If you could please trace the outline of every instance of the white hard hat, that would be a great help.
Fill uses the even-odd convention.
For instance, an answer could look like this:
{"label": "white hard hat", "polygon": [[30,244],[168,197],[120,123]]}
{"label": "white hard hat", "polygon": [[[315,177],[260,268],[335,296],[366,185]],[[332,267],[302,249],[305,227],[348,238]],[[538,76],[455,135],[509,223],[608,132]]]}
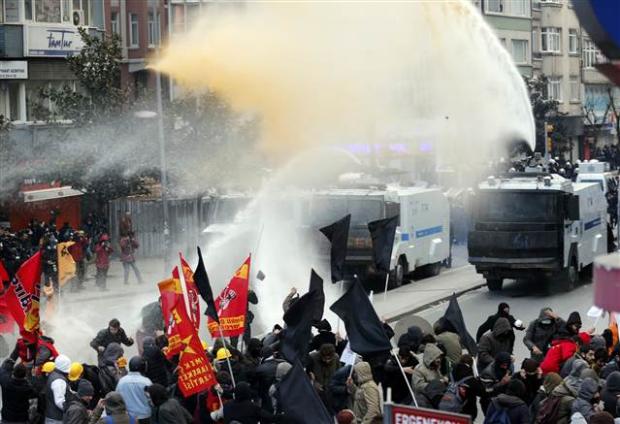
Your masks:
{"label": "white hard hat", "polygon": [[55,365],[57,370],[64,373],[68,374],[70,370],[71,366],[71,362],[70,358],[65,355],[61,354],[55,359]]}

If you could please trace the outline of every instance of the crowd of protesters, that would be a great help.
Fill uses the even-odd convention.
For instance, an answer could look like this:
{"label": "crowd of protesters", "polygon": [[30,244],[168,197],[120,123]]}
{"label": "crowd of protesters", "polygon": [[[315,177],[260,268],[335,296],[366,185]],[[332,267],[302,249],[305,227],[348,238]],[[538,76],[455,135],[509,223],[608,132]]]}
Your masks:
{"label": "crowd of protesters", "polygon": [[[356,359],[348,364],[343,362],[347,344],[325,319],[314,323],[303,365],[317,395],[337,423],[382,423],[382,406],[390,392],[392,402],[469,415],[473,422],[525,424],[533,423],[588,424],[613,423],[620,417],[620,348],[617,331],[608,329],[599,335],[592,329],[584,331],[579,313],[573,312],[564,320],[549,307],[543,308],[538,316],[527,324],[515,319],[507,303],[499,303],[497,312],[482,322],[476,333],[477,352],[468,352],[461,337],[445,317],[431,325],[421,318],[402,335],[396,336],[388,324],[383,326],[394,347],[393,351]],[[293,366],[285,360],[281,350],[282,327],[277,324],[263,338],[249,338],[238,345],[217,338],[212,346],[202,345],[216,372],[217,383],[211,390],[186,398],[182,396],[177,384],[178,356],[166,359],[167,342],[157,301],[143,309],[143,325],[150,333],[131,338],[115,318],[89,342],[99,358],[97,364],[74,362],[57,350],[52,340],[43,336],[37,345],[20,338],[13,352],[0,368],[0,385],[2,389],[2,422],[64,424],[110,423],[152,423],[156,424],[197,423],[291,423],[282,407],[280,385]],[[514,357],[515,343],[523,343],[530,353],[528,358]],[[282,304],[285,312],[298,297],[294,289]],[[138,355],[126,359],[124,346],[138,345]]]}

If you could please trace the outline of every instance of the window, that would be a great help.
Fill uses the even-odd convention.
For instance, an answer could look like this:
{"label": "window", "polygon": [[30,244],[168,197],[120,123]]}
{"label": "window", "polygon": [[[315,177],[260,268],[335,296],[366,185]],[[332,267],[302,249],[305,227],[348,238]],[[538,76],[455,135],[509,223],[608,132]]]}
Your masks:
{"label": "window", "polygon": [[578,102],[580,99],[580,84],[579,77],[577,76],[570,76],[570,101],[574,102]]}
{"label": "window", "polygon": [[19,16],[20,0],[4,0],[4,21],[8,23],[15,22],[19,22],[20,18]]}
{"label": "window", "polygon": [[129,39],[130,47],[135,47],[133,48],[139,47],[139,18],[137,14],[129,13],[130,21],[130,28]]}
{"label": "window", "polygon": [[515,63],[520,64],[528,62],[528,53],[527,55],[528,47],[528,40],[512,40],[512,55]]}
{"label": "window", "polygon": [[528,0],[514,0],[510,2],[510,9],[509,13],[516,16],[529,16],[530,14],[528,8]]}
{"label": "window", "polygon": [[551,100],[556,100],[559,102],[562,102],[561,77],[549,77],[547,85],[547,98]]}
{"label": "window", "polygon": [[32,4],[34,0],[25,0],[25,18],[28,22],[29,21],[33,20],[33,16],[32,12],[33,8],[33,4]]}
{"label": "window", "polygon": [[593,68],[597,61],[597,50],[594,43],[588,39],[583,39],[583,68]]}
{"label": "window", "polygon": [[34,14],[36,22],[57,23],[61,22],[61,0],[33,0],[35,5],[35,14]]}
{"label": "window", "polygon": [[111,31],[112,33],[120,36],[119,14],[118,12],[117,12],[112,12],[111,15]]}
{"label": "window", "polygon": [[569,29],[569,34],[568,38],[569,42],[569,53],[572,54],[577,54],[578,52],[578,34],[576,29]]}
{"label": "window", "polygon": [[159,23],[160,15],[157,13],[156,15],[153,11],[149,11],[148,18],[148,47],[154,47],[155,45],[159,45]]}
{"label": "window", "polygon": [[491,13],[503,13],[504,8],[503,7],[503,0],[487,0],[485,4],[486,6],[486,12]]}
{"label": "window", "polygon": [[554,27],[543,27],[541,30],[541,52],[560,53],[561,51],[561,29]]}

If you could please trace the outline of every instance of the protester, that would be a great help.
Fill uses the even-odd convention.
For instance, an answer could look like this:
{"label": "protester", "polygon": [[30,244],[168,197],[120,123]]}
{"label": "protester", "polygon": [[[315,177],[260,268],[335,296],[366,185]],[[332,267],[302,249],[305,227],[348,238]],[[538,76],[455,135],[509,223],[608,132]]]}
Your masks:
{"label": "protester", "polygon": [[492,330],[497,320],[502,317],[508,319],[510,324],[513,328],[521,331],[525,329],[521,321],[520,321],[515,318],[510,313],[510,307],[507,303],[503,302],[498,305],[498,309],[496,314],[489,316],[485,322],[478,328],[476,335],[476,342],[479,342],[482,336],[487,332]]}
{"label": "protester", "polygon": [[120,239],[119,243],[120,245],[120,259],[123,266],[124,274],[124,284],[127,285],[130,271],[132,269],[140,285],[143,283],[141,274],[136,264],[135,252],[139,247],[139,242],[135,237],[133,231],[130,231]]}
{"label": "protester", "polygon": [[353,398],[353,412],[360,423],[379,424],[383,422],[381,407],[381,396],[377,384],[374,382],[370,365],[366,362],[360,362],[355,364],[352,378],[347,383]]}
{"label": "protester", "polygon": [[96,263],[96,284],[99,289],[103,291],[107,290],[107,276],[110,264],[110,256],[113,251],[113,249],[110,244],[109,237],[107,234],[102,234],[98,242],[95,247]]}
{"label": "protester", "polygon": [[428,383],[435,380],[446,380],[444,376],[441,372],[441,369],[443,353],[435,344],[427,344],[424,351],[422,364],[421,364],[414,369],[412,376],[412,382],[413,390],[417,393],[422,392]]}
{"label": "protester", "polygon": [[530,412],[527,405],[522,398],[525,396],[525,386],[520,380],[512,380],[507,384],[506,393],[500,394],[492,400],[486,414],[485,423],[495,423],[502,422],[497,419],[499,414],[506,413],[511,424],[529,424],[531,420]]}
{"label": "protester", "polygon": [[138,356],[134,356],[129,362],[129,373],[121,378],[116,387],[116,391],[122,396],[129,414],[138,419],[139,424],[146,424],[150,423],[151,410],[149,401],[146,395],[145,389],[152,385],[152,381],[143,375],[146,369],[146,365],[143,359]]}
{"label": "protester", "polygon": [[585,378],[580,386],[577,397],[573,403],[571,409],[571,414],[579,413],[588,423],[594,413],[599,412],[598,408],[598,404],[600,400],[600,395],[598,385],[595,380],[589,378]]}
{"label": "protester", "polygon": [[478,344],[478,369],[481,370],[485,369],[493,360],[496,354],[500,352],[506,352],[511,355],[512,355],[514,343],[514,333],[508,319],[501,317],[496,320],[491,333],[484,334],[481,338]]}
{"label": "protester", "polygon": [[95,338],[91,341],[90,346],[97,351],[98,355],[101,356],[109,344],[112,343],[123,344],[127,346],[133,346],[134,341],[131,337],[127,337],[125,330],[121,326],[119,320],[115,318],[110,321],[107,328],[100,330]]}
{"label": "protester", "polygon": [[55,369],[50,374],[47,381],[45,396],[46,396],[45,419],[45,424],[60,424],[62,423],[69,383],[68,379],[68,375],[71,365],[71,361],[66,355],[59,355],[55,361]]}
{"label": "protester", "polygon": [[7,358],[0,368],[0,386],[2,390],[2,408],[1,412],[2,418],[2,423],[25,423],[29,421],[29,413],[30,399],[37,398],[38,394],[28,380],[28,368],[22,363],[15,365],[13,360]]}
{"label": "protester", "polygon": [[543,360],[547,352],[551,346],[551,342],[559,328],[563,323],[553,311],[550,307],[546,307],[541,310],[538,318],[530,323],[526,331],[523,341],[526,346],[531,352],[531,358],[539,362]]}
{"label": "protester", "polygon": [[93,385],[88,380],[80,380],[77,389],[76,396],[71,398],[67,403],[63,418],[63,424],[88,424],[90,421],[90,414],[88,410],[88,406],[92,400],[95,394]]}
{"label": "protester", "polygon": [[[119,393],[112,391],[106,395],[104,399],[99,403],[97,407],[93,412],[91,419],[91,424],[95,419],[97,424],[110,424],[110,420],[115,424],[136,424],[136,418],[129,415],[122,397]],[[104,411],[105,409],[105,417],[101,417]]]}

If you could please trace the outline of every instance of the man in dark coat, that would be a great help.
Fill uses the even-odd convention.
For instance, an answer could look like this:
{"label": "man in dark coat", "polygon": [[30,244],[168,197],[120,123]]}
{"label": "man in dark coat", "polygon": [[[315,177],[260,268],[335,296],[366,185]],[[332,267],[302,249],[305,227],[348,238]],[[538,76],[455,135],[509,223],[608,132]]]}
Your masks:
{"label": "man in dark coat", "polygon": [[[404,404],[408,404],[413,401],[409,391],[408,381],[415,368],[419,363],[416,357],[411,353],[407,347],[401,347],[398,353],[398,357],[391,356],[386,363],[384,367],[385,383],[385,388],[390,387],[392,390],[392,398],[395,403]],[[404,377],[399,366],[403,366],[402,367],[406,375]],[[384,396],[388,394],[384,389]],[[400,361],[400,365],[397,363],[396,360]],[[404,379],[407,375],[407,380]]]}
{"label": "man in dark coat", "polygon": [[29,415],[28,415],[30,399],[37,398],[38,394],[27,379],[28,371],[25,365],[21,364],[14,365],[14,362],[10,359],[5,360],[0,369],[0,385],[2,389],[2,409],[1,413],[3,422],[12,423],[24,423],[29,421]]}
{"label": "man in dark coat", "polygon": [[525,385],[519,380],[511,380],[507,386],[506,393],[499,394],[496,398],[493,399],[486,413],[486,417],[492,417],[495,412],[499,409],[505,409],[512,424],[517,424],[530,423],[531,421],[530,411],[523,398],[525,394]]}
{"label": "man in dark coat", "polygon": [[279,355],[278,351],[274,351],[270,348],[267,347],[263,349],[263,354],[264,358],[262,363],[256,368],[255,381],[255,385],[254,390],[257,392],[263,406],[268,412],[273,412],[269,394],[269,390],[271,386],[275,381],[277,366],[284,361]]}
{"label": "man in dark coat", "polygon": [[194,421],[192,415],[185,409],[181,405],[176,398],[169,398],[166,388],[158,384],[154,384],[145,389],[149,395],[151,401],[153,405],[152,420],[158,424],[190,424]]}
{"label": "man in dark coat", "polygon": [[100,330],[95,338],[90,342],[90,346],[97,351],[99,357],[101,356],[109,344],[112,343],[124,344],[127,346],[133,345],[134,341],[132,338],[127,336],[118,319],[112,319],[109,323],[108,328]]}
{"label": "man in dark coat", "polygon": [[478,345],[478,369],[483,370],[492,362],[496,354],[500,352],[506,352],[511,355],[513,354],[514,338],[514,333],[508,319],[501,317],[495,322],[492,332],[483,335]]}
{"label": "man in dark coat", "polygon": [[616,417],[618,416],[616,412],[617,403],[620,398],[620,372],[616,371],[610,374],[607,378],[605,387],[601,394],[601,398],[604,404],[604,410]]}
{"label": "man in dark coat", "polygon": [[513,375],[513,379],[517,379],[523,382],[526,390],[523,399],[529,407],[532,404],[543,382],[542,370],[539,367],[537,362],[531,358],[527,358],[522,362],[521,369]]}
{"label": "man in dark coat", "polygon": [[146,369],[145,376],[150,379],[153,383],[157,383],[167,387],[170,379],[168,368],[168,362],[165,356],[157,345],[154,338],[150,337],[145,337],[143,345],[143,352],[142,357],[146,364]]}
{"label": "man in dark coat", "polygon": [[235,389],[235,399],[225,404],[222,410],[215,414],[218,419],[222,417],[225,423],[232,423],[237,422],[247,424],[268,424],[280,421],[273,415],[252,402],[251,397],[251,389],[248,383],[244,382],[239,382]]}
{"label": "man in dark coat", "polygon": [[72,396],[70,400],[67,401],[63,418],[63,424],[84,424],[89,422],[89,416],[88,407],[95,393],[93,385],[88,380],[79,380],[76,396]]}
{"label": "man in dark coat", "polygon": [[482,335],[489,331],[492,331],[494,325],[497,320],[502,317],[508,319],[512,328],[520,330],[524,330],[525,328],[522,323],[518,322],[515,317],[510,314],[510,308],[508,304],[503,302],[498,305],[498,310],[496,314],[488,316],[487,320],[478,328],[476,336],[476,342],[479,342]]}
{"label": "man in dark coat", "polygon": [[526,331],[523,341],[526,346],[531,352],[531,358],[541,363],[544,358],[551,345],[551,342],[563,322],[553,311],[551,308],[547,307],[541,310],[538,318],[530,323]]}

